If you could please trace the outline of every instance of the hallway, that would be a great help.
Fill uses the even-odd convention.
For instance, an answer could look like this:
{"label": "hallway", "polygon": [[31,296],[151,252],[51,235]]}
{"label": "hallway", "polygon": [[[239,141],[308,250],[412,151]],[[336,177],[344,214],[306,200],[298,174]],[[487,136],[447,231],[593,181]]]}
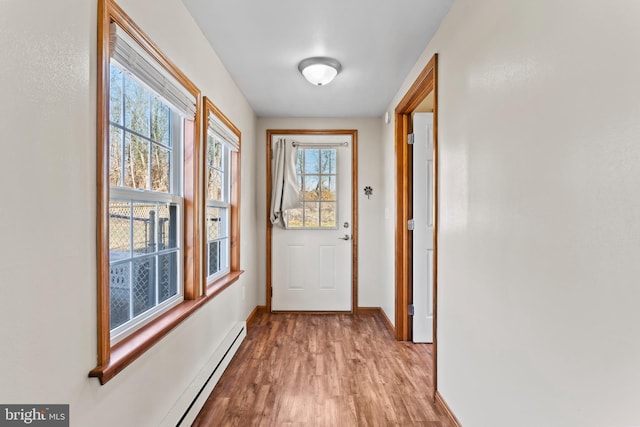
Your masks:
{"label": "hallway", "polygon": [[450,426],[446,416],[435,407],[431,399],[431,346],[396,341],[388,331],[384,322],[378,315],[366,314],[353,315],[343,314],[309,315],[299,314],[258,314],[249,328],[247,337],[206,403],[193,425],[198,426],[390,426],[396,425],[446,427]]}

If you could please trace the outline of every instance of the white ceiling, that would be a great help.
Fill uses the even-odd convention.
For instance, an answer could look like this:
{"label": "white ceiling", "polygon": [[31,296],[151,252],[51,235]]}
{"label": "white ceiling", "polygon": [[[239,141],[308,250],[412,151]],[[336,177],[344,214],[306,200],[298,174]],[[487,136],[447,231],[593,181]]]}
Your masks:
{"label": "white ceiling", "polygon": [[[454,0],[325,0],[321,1],[297,0],[182,0],[259,117],[380,117],[433,35]],[[306,81],[296,67],[301,60],[312,56],[330,56],[340,61],[343,69],[333,82],[325,86],[314,86]]]}

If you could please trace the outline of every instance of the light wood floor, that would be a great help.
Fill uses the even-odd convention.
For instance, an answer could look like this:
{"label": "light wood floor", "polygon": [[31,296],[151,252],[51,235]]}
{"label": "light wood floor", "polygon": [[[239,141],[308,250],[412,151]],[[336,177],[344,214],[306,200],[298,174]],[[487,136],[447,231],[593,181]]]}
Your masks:
{"label": "light wood floor", "polygon": [[379,315],[367,314],[352,315],[332,314],[258,314],[238,352],[222,377],[192,426],[417,426],[452,427],[445,415],[434,406],[431,396],[431,346],[399,342],[392,337]]}

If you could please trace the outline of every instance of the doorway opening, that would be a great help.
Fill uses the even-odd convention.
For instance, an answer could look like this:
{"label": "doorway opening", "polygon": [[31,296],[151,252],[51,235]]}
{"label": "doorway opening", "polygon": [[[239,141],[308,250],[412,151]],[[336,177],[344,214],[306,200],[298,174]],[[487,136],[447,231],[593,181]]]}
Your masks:
{"label": "doorway opening", "polygon": [[[355,313],[357,306],[357,260],[358,238],[357,169],[357,130],[269,130],[267,131],[266,188],[267,193],[266,262],[266,311],[307,312],[331,312],[335,311]],[[270,219],[272,191],[272,151],[274,139],[284,138],[304,148],[299,150],[304,160],[296,169],[304,200],[300,208],[286,214],[291,217],[287,227],[273,226]],[[317,258],[321,269],[336,268],[336,272],[347,270],[351,272],[346,279],[346,289],[340,286],[340,282],[333,283],[333,274],[320,279],[315,288],[313,284],[300,285],[290,280],[297,275],[308,274],[311,268],[304,268],[305,257],[310,255]],[[319,300],[332,293],[335,288],[338,305],[328,304],[329,309],[317,308]],[[298,310],[295,293],[304,294],[308,293],[315,296],[314,301]],[[325,186],[332,187],[341,181],[350,181],[350,188],[347,193],[339,191],[326,191]],[[294,236],[297,241],[284,245],[275,241],[285,235]],[[349,250],[348,265],[340,267],[345,244]],[[313,207],[317,205],[318,214],[317,224],[307,224],[307,218],[314,219]],[[347,140],[348,144],[333,143],[331,148],[322,144],[341,138]],[[340,164],[341,151],[348,150],[347,163]],[[308,248],[317,239],[318,251]],[[327,235],[329,240],[318,241],[319,234]],[[327,222],[323,220],[323,207],[328,211]],[[346,209],[346,203],[350,204],[350,214],[345,215]],[[281,262],[285,256],[296,262]],[[337,165],[337,171],[333,171],[331,165]],[[274,272],[278,281],[274,287]],[[281,302],[274,301],[280,294]],[[275,242],[280,246],[274,249]],[[282,269],[275,272],[274,267]],[[319,160],[318,166],[313,159]],[[335,217],[331,223],[332,213]],[[311,234],[305,237],[304,233]]]}
{"label": "doorway opening", "polygon": [[435,53],[395,109],[395,128],[394,132],[396,164],[396,197],[395,280],[396,302],[395,313],[396,339],[408,341],[413,338],[412,319],[409,306],[413,303],[413,276],[412,271],[413,249],[412,233],[409,229],[409,222],[413,217],[413,149],[409,142],[409,136],[413,131],[413,114],[421,109],[425,102],[429,103],[433,114],[433,264],[432,273],[433,295],[433,373],[434,397],[437,390],[437,264],[438,212],[438,143],[437,132],[438,114],[437,55]]}

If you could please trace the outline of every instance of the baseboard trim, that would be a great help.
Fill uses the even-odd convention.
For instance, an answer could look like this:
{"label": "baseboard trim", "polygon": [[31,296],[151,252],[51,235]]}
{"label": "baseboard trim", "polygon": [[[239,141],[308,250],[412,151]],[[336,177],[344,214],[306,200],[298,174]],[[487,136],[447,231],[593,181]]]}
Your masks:
{"label": "baseboard trim", "polygon": [[389,319],[384,311],[381,307],[356,307],[356,314],[371,314],[380,315],[384,321],[385,325],[389,331],[395,338],[396,332],[395,328],[392,323]]}
{"label": "baseboard trim", "polygon": [[347,315],[352,313],[349,311],[301,311],[281,310],[272,310],[272,314],[277,314],[300,315],[326,315],[345,314]]}
{"label": "baseboard trim", "polygon": [[381,311],[380,307],[357,307],[356,310],[356,314],[377,314]]}
{"label": "baseboard trim", "polygon": [[462,425],[453,412],[441,395],[437,390],[435,396],[435,401],[436,405],[440,407],[440,408],[447,416],[452,423],[457,427],[462,427]]}
{"label": "baseboard trim", "polygon": [[384,320],[387,327],[387,328],[394,338],[395,336],[396,338],[396,329],[393,324],[387,316],[385,312],[381,307],[380,309],[380,313]]}
{"label": "baseboard trim", "polygon": [[248,328],[253,325],[256,316],[260,313],[266,313],[266,306],[262,306],[258,305],[254,309],[249,315],[246,320],[247,329]]}

